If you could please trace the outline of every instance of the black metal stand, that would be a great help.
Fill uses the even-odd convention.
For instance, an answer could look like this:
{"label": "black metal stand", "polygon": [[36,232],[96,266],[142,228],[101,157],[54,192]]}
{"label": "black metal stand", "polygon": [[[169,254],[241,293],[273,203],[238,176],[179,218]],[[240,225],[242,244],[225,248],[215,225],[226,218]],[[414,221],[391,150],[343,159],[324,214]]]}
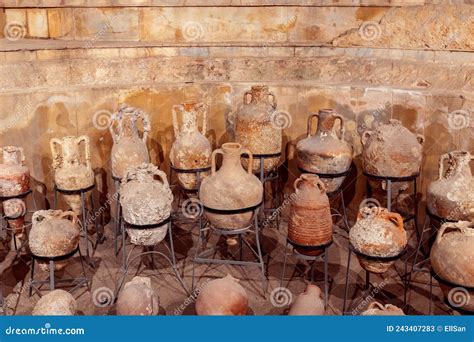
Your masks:
{"label": "black metal stand", "polygon": [[[263,185],[264,190],[263,194],[262,209],[260,213],[265,219],[267,212],[271,215],[276,214],[274,218],[276,222],[276,228],[279,229],[280,217],[278,209],[281,203],[281,199],[277,190],[279,177],[278,174],[278,166],[273,170],[266,175],[264,168],[265,160],[278,157],[281,157],[281,151],[276,153],[268,154],[253,154],[254,161],[259,159],[259,172],[258,176]],[[265,208],[265,205],[267,198],[265,189],[266,183],[270,183],[272,187],[275,191],[272,194],[272,207],[268,208]],[[248,159],[248,154],[242,154],[242,158]]]}
{"label": "black metal stand", "polygon": [[[402,278],[404,290],[404,308],[407,303],[407,282],[408,268],[407,266],[408,262],[408,258],[407,247],[399,254],[395,256],[391,257],[375,257],[366,255],[359,252],[355,250],[353,246],[349,242],[348,256],[348,260],[346,269],[345,286],[343,306],[343,315],[347,314],[346,307],[348,295],[349,279],[349,273],[351,258],[352,253],[353,253],[367,259],[384,262],[399,260],[403,256],[405,256],[404,261],[405,274]],[[362,297],[366,297],[371,294],[371,289],[377,288],[370,281],[370,276],[371,272],[365,270],[365,288]],[[376,291],[382,294],[384,292]]]}
{"label": "black metal stand", "polygon": [[[174,250],[172,230],[171,217],[168,218],[156,224],[150,225],[135,225],[129,224],[122,220],[122,248],[123,264],[122,266],[123,274],[115,293],[115,298],[118,298],[118,294],[122,287],[129,270],[130,265],[136,260],[142,256],[149,255],[153,258],[153,255],[157,255],[161,256],[169,263],[172,268],[174,273],[180,284],[188,295],[191,294],[178,272]],[[169,256],[161,252],[154,250],[154,246],[143,246],[144,250],[141,254],[136,255],[131,258],[133,251],[138,245],[134,245],[127,258],[126,254],[125,233],[125,225],[127,225],[127,229],[135,229],[139,230],[156,228],[165,224],[167,225],[170,247],[165,242],[164,244],[169,254]]]}
{"label": "black metal stand", "polygon": [[[181,202],[183,198],[185,193],[193,193],[197,195],[199,191],[200,185],[203,178],[202,174],[210,171],[211,167],[198,168],[192,169],[179,169],[170,164],[170,181],[171,187],[178,186],[178,209],[182,209],[181,212],[185,211],[186,213],[184,216],[193,220],[197,219],[201,220],[202,208],[198,208],[198,210],[187,213],[186,207],[181,208]],[[196,182],[197,186],[193,189],[186,189],[181,186],[179,182],[177,183],[172,183],[174,174],[196,174]],[[180,215],[176,213],[177,214],[172,215],[176,218]]]}
{"label": "black metal stand", "polygon": [[81,237],[85,240],[86,248],[86,257],[90,265],[94,267],[89,250],[89,240],[94,245],[93,241],[89,239],[88,228],[88,224],[92,222],[88,221],[91,220],[94,222],[94,230],[97,235],[97,243],[103,238],[99,232],[97,220],[94,216],[95,212],[93,197],[93,194],[91,194],[90,199],[90,208],[86,207],[85,193],[89,192],[95,188],[95,184],[94,184],[87,188],[76,190],[65,190],[54,187],[54,209],[57,209],[57,196],[58,192],[67,195],[80,195],[81,199],[82,217],[81,223],[82,231]]}
{"label": "black metal stand", "polygon": [[[337,190],[327,193],[327,195],[330,199],[334,199],[340,196],[342,211],[343,211],[342,216],[344,223],[346,231],[348,232],[350,228],[349,222],[348,221],[347,208],[345,204],[344,195],[341,185]],[[301,173],[305,173],[314,174],[320,178],[324,178],[329,179],[338,178],[347,176],[351,172],[352,168],[352,163],[348,170],[340,173],[330,173],[332,174],[325,173],[313,172],[300,168],[298,168]],[[339,213],[335,213],[339,215]]]}
{"label": "black metal stand", "polygon": [[[32,260],[30,278],[29,295],[31,298],[33,290],[41,297],[41,292],[40,287],[45,284],[49,284],[49,291],[53,291],[56,287],[56,283],[70,283],[65,286],[74,286],[69,292],[71,293],[85,284],[90,292],[89,280],[88,280],[85,269],[81,252],[79,246],[73,251],[65,255],[56,257],[42,257],[32,254]],[[77,278],[61,279],[57,280],[55,277],[55,262],[60,261],[67,260],[77,253],[79,253],[79,256],[83,274],[82,276]],[[34,279],[35,262],[40,261],[48,262],[49,268],[49,279],[41,281]],[[39,287],[35,286],[39,284]]]}
{"label": "black metal stand", "polygon": [[[466,301],[470,301],[470,294],[474,293],[474,287],[469,287],[456,284],[450,282],[445,280],[440,277],[430,268],[430,297],[430,302],[429,311],[428,315],[432,315],[432,307],[431,303],[433,302],[433,285],[432,278],[436,279],[439,283],[451,288],[466,291],[465,295],[462,293],[459,294],[464,298],[461,299],[466,299]],[[457,311],[462,314],[473,315],[474,311],[465,310],[452,304],[450,301],[445,298],[444,303],[450,308],[455,311]],[[455,295],[452,297],[454,298],[457,296]]]}
{"label": "black metal stand", "polygon": [[[194,289],[195,279],[195,267],[196,263],[233,265],[249,267],[256,266],[261,269],[262,281],[262,287],[263,297],[265,297],[266,289],[266,284],[265,267],[263,259],[262,250],[260,243],[260,234],[258,218],[258,211],[262,204],[260,202],[258,205],[248,208],[233,210],[221,210],[205,207],[206,211],[223,215],[229,215],[249,212],[253,212],[253,224],[241,229],[232,229],[218,228],[214,227],[208,222],[201,224],[199,236],[194,259],[192,279],[192,289]],[[239,260],[234,259],[219,259],[208,257],[214,253],[218,250],[227,247],[218,245],[206,250],[206,243],[212,233],[224,236],[237,236],[239,240]],[[242,258],[244,243],[257,259],[257,261],[243,261]],[[249,242],[245,240],[244,235],[251,232],[255,233],[257,250],[254,249]],[[206,233],[209,233],[206,239]]]}
{"label": "black metal stand", "polygon": [[[287,244],[285,253],[284,262],[281,279],[280,280],[280,287],[283,287],[284,276],[286,268],[288,255],[287,251],[289,246],[293,247],[291,255],[295,255],[298,258],[306,261],[311,262],[310,273],[311,271],[311,281],[314,282],[314,267],[318,259],[324,259],[324,304],[326,310],[327,306],[329,297],[328,266],[328,248],[332,245],[333,241],[332,241],[327,244],[319,246],[306,246],[298,245],[287,238]],[[309,252],[316,252],[320,251],[322,253],[314,256],[302,254],[297,251],[296,248],[301,249],[307,250]],[[291,281],[291,278],[287,281]]]}
{"label": "black metal stand", "polygon": [[[27,243],[27,238],[26,240],[25,238],[20,247],[17,244],[17,235],[13,229],[6,228],[6,229],[11,231],[12,233],[13,244],[15,249],[16,255],[17,256],[18,256],[22,249],[26,247]],[[21,194],[16,195],[12,196],[0,196],[0,203],[2,203],[5,201],[13,199],[23,199],[27,197],[28,195],[32,193],[32,189],[28,189],[28,190]],[[27,225],[25,220],[24,230],[25,228],[25,234],[27,233],[26,228],[31,225],[30,221]],[[7,220],[11,218],[5,216],[0,218],[3,220]],[[34,202],[35,204],[35,210],[36,208],[36,202]]]}

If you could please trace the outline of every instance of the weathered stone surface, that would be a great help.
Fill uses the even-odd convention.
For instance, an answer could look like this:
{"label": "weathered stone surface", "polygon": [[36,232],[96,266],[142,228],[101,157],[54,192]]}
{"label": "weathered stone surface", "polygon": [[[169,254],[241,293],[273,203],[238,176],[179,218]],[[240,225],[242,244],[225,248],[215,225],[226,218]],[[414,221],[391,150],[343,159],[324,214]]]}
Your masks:
{"label": "weathered stone surface", "polygon": [[59,315],[63,316],[66,315],[75,315],[77,306],[76,301],[70,293],[63,290],[58,289],[50,292],[39,299],[34,308],[32,314],[35,315],[44,315],[42,316]]}
{"label": "weathered stone surface", "polygon": [[28,35],[33,38],[48,38],[49,34],[48,27],[48,20],[47,11],[44,9],[27,9]]}
{"label": "weathered stone surface", "polygon": [[70,9],[48,9],[47,12],[48,18],[49,36],[54,39],[55,38],[72,39],[74,32],[74,25],[73,10],[69,8]]}

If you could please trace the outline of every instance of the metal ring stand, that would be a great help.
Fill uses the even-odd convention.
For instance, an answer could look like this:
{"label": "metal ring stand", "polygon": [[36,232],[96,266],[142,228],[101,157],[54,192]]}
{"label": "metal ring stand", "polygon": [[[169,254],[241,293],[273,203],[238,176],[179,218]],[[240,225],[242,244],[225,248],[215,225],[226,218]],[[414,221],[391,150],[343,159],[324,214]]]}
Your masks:
{"label": "metal ring stand", "polygon": [[[32,260],[30,278],[29,295],[31,298],[33,290],[41,297],[41,293],[40,288],[43,284],[49,284],[49,291],[53,291],[56,287],[56,283],[71,283],[65,286],[74,286],[69,292],[71,293],[80,287],[86,284],[88,291],[90,291],[89,281],[88,280],[85,269],[81,252],[78,245],[77,248],[71,252],[67,254],[62,256],[52,257],[47,257],[37,256],[32,253]],[[82,271],[82,276],[77,278],[62,279],[56,280],[55,277],[55,262],[60,261],[67,260],[77,253],[79,253],[79,255]],[[49,280],[34,280],[35,261],[43,261],[48,262],[49,268]],[[36,287],[37,284],[39,287]]]}
{"label": "metal ring stand", "polygon": [[[424,222],[419,241],[417,247],[412,265],[411,271],[408,282],[409,288],[411,288],[411,277],[414,272],[418,272],[431,273],[431,267],[422,267],[430,260],[429,255],[426,257],[422,249],[425,242],[429,242],[429,247],[431,250],[431,244],[430,240],[433,236],[432,232],[436,233],[438,231],[438,227],[432,222],[435,221],[441,225],[442,224],[448,222],[458,222],[455,220],[449,220],[445,218],[440,217],[431,213],[427,207],[426,209],[426,214]],[[430,285],[430,299],[428,315],[432,313],[432,278],[430,275],[429,287]],[[417,260],[421,253],[424,258],[420,261]],[[424,237],[426,233],[428,236]]]}
{"label": "metal ring stand", "polygon": [[[262,206],[262,202],[257,205],[247,208],[232,210],[221,210],[204,207],[205,210],[222,215],[229,215],[247,212],[253,212],[253,224],[241,229],[226,229],[213,227],[208,221],[200,225],[200,230],[193,263],[192,284],[192,289],[194,289],[195,281],[195,267],[196,263],[233,265],[240,266],[256,266],[261,269],[262,281],[262,290],[264,298],[266,293],[266,284],[265,267],[263,259],[262,250],[260,243],[260,234],[258,218],[258,209]],[[224,247],[218,245],[208,249],[204,249],[207,241],[212,233],[224,236],[238,236],[239,240],[239,260],[231,259],[224,259],[210,258],[209,255],[214,254],[218,250]],[[243,245],[244,243],[257,259],[257,261],[242,261]],[[257,251],[252,247],[249,242],[244,239],[243,235],[250,232],[255,233]],[[205,232],[209,233],[206,239]]]}
{"label": "metal ring stand", "polygon": [[[177,268],[173,242],[171,219],[171,216],[156,224],[148,225],[134,225],[127,223],[122,219],[122,240],[123,246],[122,251],[123,259],[123,263],[122,267],[123,275],[116,290],[114,299],[117,299],[129,270],[130,265],[137,259],[143,257],[141,256],[150,255],[153,259],[153,255],[160,255],[169,263],[172,268],[174,273],[180,284],[188,295],[190,294],[189,290],[179,274]],[[144,246],[144,251],[136,255],[131,258],[132,252],[139,245],[134,245],[127,258],[126,256],[125,233],[125,225],[127,225],[127,229],[135,229],[139,230],[156,228],[165,224],[168,226],[168,234],[170,241],[170,247],[165,242],[164,244],[170,256],[168,256],[161,252],[153,250],[154,246]]]}
{"label": "metal ring stand", "polygon": [[[280,281],[280,287],[283,287],[284,276],[286,268],[287,262],[288,253],[286,251],[288,250],[288,246],[292,246],[292,251],[291,255],[296,255],[300,259],[312,262],[310,270],[311,274],[311,281],[315,280],[314,279],[314,268],[315,264],[318,259],[324,259],[324,304],[326,310],[328,303],[329,292],[328,277],[328,251],[329,247],[333,244],[333,241],[323,245],[317,246],[305,246],[299,245],[287,238],[287,242],[282,273]],[[302,254],[296,250],[296,248],[303,249],[310,251],[310,252],[321,251],[321,254],[313,256]],[[291,281],[291,276],[290,278],[288,281]]]}
{"label": "metal ring stand", "polygon": [[[385,262],[390,261],[394,261],[399,259],[403,256],[405,256],[404,261],[405,274],[402,278],[404,290],[404,308],[407,303],[407,291],[408,289],[407,284],[408,266],[407,268],[408,260],[408,255],[406,246],[402,252],[395,256],[389,257],[377,257],[366,255],[355,250],[355,248],[349,243],[348,257],[348,261],[346,270],[345,285],[344,297],[343,306],[343,315],[347,314],[346,307],[348,294],[349,280],[349,271],[350,267],[351,255],[353,253],[366,259]],[[370,275],[372,272],[365,270],[365,288],[363,292],[363,298],[370,294],[370,288],[376,288],[370,281]]]}
{"label": "metal ring stand", "polygon": [[[211,168],[210,166],[202,168],[187,169],[183,169],[177,168],[170,164],[170,182],[171,186],[179,186],[178,195],[178,208],[182,207],[181,206],[181,202],[184,193],[198,193],[202,179],[202,173],[210,172]],[[196,181],[197,187],[193,189],[185,189],[181,186],[179,182],[176,184],[172,184],[173,176],[175,174],[196,174]],[[199,218],[200,220],[200,215]]]}
{"label": "metal ring stand", "polygon": [[[448,286],[452,288],[462,288],[468,291],[467,299],[469,302],[470,298],[470,297],[469,293],[473,293],[474,291],[474,287],[463,286],[458,284],[455,284],[445,280],[440,277],[431,269],[430,270],[430,310],[428,314],[430,315],[433,313],[431,312],[432,304],[431,306],[433,296],[432,291],[433,288],[432,281],[433,278],[437,280],[439,284],[440,283],[444,285]],[[450,308],[455,311],[457,311],[462,314],[470,315],[474,315],[474,311],[466,310],[463,309],[459,307],[454,306],[449,300],[445,300],[444,303]]]}
{"label": "metal ring stand", "polygon": [[[273,194],[272,203],[272,208],[265,208],[266,198],[265,183],[272,181],[276,189],[278,182],[278,166],[273,170],[266,175],[264,169],[265,159],[280,158],[282,153],[277,151],[277,153],[263,154],[253,154],[254,161],[258,159],[260,163],[259,172],[259,178],[263,185],[264,190],[263,194],[262,207],[261,215],[265,215],[265,213],[277,214],[275,218],[276,222],[276,228],[279,229],[280,215],[277,209],[280,205],[280,198],[277,193]],[[248,159],[248,154],[242,154],[242,158]]]}
{"label": "metal ring stand", "polygon": [[[32,193],[32,189],[29,189],[23,193],[17,195],[9,196],[0,196],[0,203],[2,203],[5,201],[13,199],[22,199],[26,197],[30,194]],[[21,250],[26,247],[27,243],[27,239],[25,239],[21,245],[22,246],[17,246],[17,239],[16,237],[17,235],[14,230],[10,230],[12,231],[12,235],[16,256],[18,256]],[[0,218],[3,220],[7,220],[11,218],[5,216]],[[26,227],[30,225],[31,223],[30,224],[26,224],[25,223],[24,228],[26,231]],[[36,204],[34,201],[35,207],[36,210]],[[11,229],[6,229],[9,230]]]}
{"label": "metal ring stand", "polygon": [[[95,213],[93,194],[91,194],[90,199],[90,208],[86,207],[85,193],[94,189],[95,187],[95,183],[87,188],[75,190],[64,190],[54,186],[54,209],[57,209],[57,196],[58,192],[64,194],[71,195],[75,195],[80,194],[81,200],[82,216],[81,225],[82,231],[81,238],[85,239],[86,247],[86,256],[89,266],[95,267],[90,255],[89,248],[89,240],[90,242],[88,231],[88,216],[93,217],[92,213]],[[101,241],[102,237],[98,229],[98,223],[96,219],[94,219],[95,234],[97,234],[97,238],[96,242]]]}
{"label": "metal ring stand", "polygon": [[[349,222],[348,221],[347,208],[345,204],[344,195],[343,190],[341,186],[337,190],[330,192],[326,193],[329,198],[335,198],[339,196],[341,200],[341,204],[343,212],[343,218],[346,231],[348,232],[350,228]],[[323,178],[330,179],[344,177],[348,175],[352,170],[352,163],[347,171],[339,173],[324,173],[308,171],[302,168],[298,168],[301,173],[316,174],[319,178]]]}

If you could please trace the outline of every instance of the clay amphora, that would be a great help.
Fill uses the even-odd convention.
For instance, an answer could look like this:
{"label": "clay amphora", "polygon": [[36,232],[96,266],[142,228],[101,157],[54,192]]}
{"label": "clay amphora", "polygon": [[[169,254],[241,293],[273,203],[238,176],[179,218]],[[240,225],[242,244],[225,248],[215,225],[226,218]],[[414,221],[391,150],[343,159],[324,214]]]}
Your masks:
{"label": "clay amphora", "polygon": [[292,305],[289,311],[288,315],[324,315],[325,311],[324,302],[321,297],[321,289],[317,286],[312,284],[308,284],[304,292],[297,296],[296,300]]}
{"label": "clay amphora", "polygon": [[[474,158],[468,151],[453,151],[452,152],[442,155],[439,162],[439,174],[438,179],[430,184],[427,190],[427,205],[430,212],[435,215],[452,221],[456,221],[474,219],[474,181],[469,164]],[[445,170],[444,163],[448,162],[449,167]]]}
{"label": "clay amphora", "polygon": [[[91,164],[90,144],[88,136],[83,135],[78,137],[72,136],[67,136],[62,139],[53,138],[50,142],[53,160],[52,166],[54,173],[54,180],[56,187],[62,190],[75,191],[91,187],[94,183],[94,175]],[[81,194],[63,194],[63,198],[70,208],[78,215],[82,213],[81,198]],[[90,190],[86,194],[87,199],[90,195]]]}
{"label": "clay amphora", "polygon": [[[28,168],[24,164],[25,158],[22,147],[8,146],[0,149],[2,160],[0,166],[0,196],[15,196],[23,194],[29,190],[30,176]],[[25,215],[27,211],[26,204],[23,199],[17,198],[3,201],[3,210],[9,226],[15,233],[17,238],[23,238]]]}
{"label": "clay amphora", "polygon": [[[212,226],[216,228],[233,230],[247,227],[252,224],[253,215],[253,211],[249,211],[235,214],[221,214],[206,209],[207,208],[222,210],[237,210],[256,206],[262,202],[263,194],[263,187],[261,181],[253,174],[249,163],[247,172],[244,170],[240,161],[240,156],[245,153],[249,155],[249,161],[253,160],[252,154],[249,150],[242,148],[240,144],[234,143],[224,143],[221,148],[213,151],[211,158],[211,175],[203,180],[199,192],[199,197],[205,209],[205,213]],[[223,154],[223,162],[220,169],[216,172],[216,158],[217,154]]]}
{"label": "clay amphora", "polygon": [[[39,210],[34,213],[32,219],[32,227],[29,236],[29,246],[32,253],[37,256],[42,257],[57,257],[66,255],[73,252],[78,246],[80,237],[80,229],[77,216],[74,212],[70,211],[52,210]],[[56,261],[55,264],[57,270],[61,269],[66,265],[67,261]],[[40,261],[39,264],[42,269],[48,270],[49,265],[47,261]]]}
{"label": "clay amphora", "polygon": [[[288,226],[288,239],[294,244],[295,248],[299,253],[307,255],[316,255],[322,251],[315,251],[308,247],[316,247],[325,245],[331,242],[333,234],[332,219],[329,202],[326,192],[324,184],[317,175],[309,174],[302,174],[294,183],[296,195],[290,206],[290,212]],[[309,248],[300,247],[298,246],[305,246]]]}
{"label": "clay amphora", "polygon": [[118,316],[119,315],[132,315],[136,316],[157,315],[159,311],[159,299],[152,287],[150,278],[137,276],[130,281],[126,283],[123,289],[119,294],[116,306]]}
{"label": "clay amphora", "polygon": [[[474,279],[474,223],[467,221],[459,221],[455,223],[446,223],[441,226],[437,234],[436,239],[431,249],[430,258],[433,270],[441,279],[450,283],[448,284],[441,282],[440,285],[443,292],[448,301],[455,306],[463,310],[474,311]],[[471,289],[470,291],[466,287]]]}
{"label": "clay amphora", "polygon": [[[152,164],[143,164],[129,169],[125,177],[122,179],[120,191],[121,196],[120,201],[122,208],[124,221],[129,224],[138,226],[155,225],[167,219],[170,215],[173,196],[165,173]],[[127,229],[127,232],[131,238],[132,243],[138,245],[154,245],[160,242],[165,238],[167,230],[167,222],[157,227],[142,229]]]}
{"label": "clay amphora", "polygon": [[248,296],[244,288],[239,284],[239,280],[235,279],[230,275],[225,276],[225,277],[211,281],[202,289],[197,298],[195,306],[198,315],[246,315],[248,311]]}
{"label": "clay amphora", "polygon": [[[308,118],[307,133],[307,137],[299,142],[296,147],[298,159],[298,167],[309,172],[328,174],[335,174],[344,172],[348,170],[351,164],[353,151],[351,146],[344,140],[344,125],[342,116],[336,114],[333,109],[322,109],[317,114],[313,114]],[[346,176],[334,178],[323,178],[322,180],[326,187],[326,192],[334,192],[340,187]],[[317,130],[315,135],[311,135],[312,121],[313,118],[318,118],[318,123]],[[340,121],[340,132],[336,132],[335,125],[336,121]]]}
{"label": "clay amphora", "polygon": [[[400,120],[390,119],[388,124],[381,125],[374,131],[365,131],[362,135],[361,141],[363,146],[362,157],[362,161],[363,169],[366,173],[377,176],[392,177],[407,177],[419,173],[422,159],[422,146],[424,142],[424,136],[422,135],[413,133],[403,126]],[[393,197],[395,197],[402,191],[406,190],[409,187],[407,182],[392,183]],[[376,190],[381,188],[386,191],[386,183],[372,180],[369,180],[370,185]]]}
{"label": "clay amphora", "polygon": [[[172,146],[170,153],[170,159],[173,166],[179,169],[188,169],[204,168],[210,166],[210,158],[212,151],[209,141],[206,137],[207,106],[202,103],[185,103],[185,104],[174,106],[172,110],[174,131],[176,139]],[[178,180],[183,188],[189,190],[196,190],[198,186],[197,181],[196,174],[192,173],[178,173]],[[200,113],[202,116],[202,133],[198,130],[197,118]],[[182,124],[181,129],[179,126],[178,113],[182,113]],[[201,179],[209,175],[209,172],[200,172]]]}
{"label": "clay amphora", "polygon": [[371,302],[368,307],[366,311],[362,312],[361,315],[366,316],[364,315],[373,316],[373,315],[380,316],[403,315],[405,315],[403,311],[403,310],[396,306],[395,305],[387,304],[385,306],[378,302]]}
{"label": "clay amphora", "polygon": [[48,293],[40,298],[36,304],[34,308],[32,313],[33,315],[48,316],[68,316],[75,315],[77,307],[76,299],[68,292],[60,289],[56,289]]}
{"label": "clay amphora", "polygon": [[[275,122],[276,109],[277,105],[275,95],[269,91],[267,86],[252,86],[250,91],[245,92],[242,105],[236,116],[235,127],[235,140],[245,148],[249,149],[253,154],[271,154],[281,152],[282,148],[282,131]],[[280,158],[276,157],[274,158],[265,159],[264,164],[264,173],[270,172],[277,166]],[[252,168],[254,173],[260,172],[260,160],[255,160],[252,164]],[[247,167],[248,160],[244,157],[242,161],[245,168]]]}
{"label": "clay amphora", "polygon": [[397,256],[401,254],[407,245],[407,236],[401,215],[397,213],[389,212],[386,208],[372,207],[363,207],[359,212],[356,223],[351,229],[349,233],[350,242],[356,251],[364,255],[357,254],[361,266],[369,272],[380,273],[386,272],[395,260],[372,259],[373,257],[388,258]]}
{"label": "clay amphora", "polygon": [[[114,141],[111,153],[112,172],[114,177],[119,179],[123,178],[130,167],[135,167],[143,163],[149,163],[149,157],[146,145],[147,136],[151,128],[148,116],[145,112],[127,105],[122,105],[117,113],[112,115],[109,129]],[[141,119],[143,126],[143,133],[140,138],[137,122]]]}

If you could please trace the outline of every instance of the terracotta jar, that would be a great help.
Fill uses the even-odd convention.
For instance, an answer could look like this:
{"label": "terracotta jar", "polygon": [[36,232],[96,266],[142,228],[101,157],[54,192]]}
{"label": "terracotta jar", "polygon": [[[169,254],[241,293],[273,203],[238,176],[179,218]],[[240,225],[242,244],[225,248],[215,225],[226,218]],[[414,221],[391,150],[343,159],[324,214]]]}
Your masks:
{"label": "terracotta jar", "polygon": [[[176,139],[172,146],[170,153],[170,161],[175,168],[182,169],[188,169],[204,168],[210,166],[210,158],[212,151],[209,141],[206,137],[207,106],[202,103],[185,103],[185,104],[174,106],[172,110],[174,131]],[[198,186],[195,173],[178,173],[178,180],[183,188],[189,190],[196,190]],[[202,133],[198,131],[197,118],[200,113],[202,116]],[[182,114],[182,125],[180,130],[178,118],[178,112]],[[200,172],[201,179],[209,175],[209,172]]]}
{"label": "terracotta jar", "polygon": [[[253,154],[270,154],[282,152],[282,131],[275,122],[277,114],[276,108],[277,106],[275,95],[269,91],[267,86],[252,86],[250,91],[245,92],[242,105],[235,118],[235,140],[245,148],[249,149]],[[279,163],[279,157],[269,158],[264,160],[264,172],[267,173],[274,169]],[[260,172],[260,160],[253,160],[252,167],[254,173]],[[247,167],[248,160],[244,157],[242,161],[245,168]]]}
{"label": "terracotta jar", "polygon": [[129,282],[125,284],[123,289],[119,294],[116,306],[118,316],[119,315],[135,315],[133,316],[157,315],[159,311],[159,299],[152,287],[150,278],[137,276]]}
{"label": "terracotta jar", "polygon": [[[22,147],[8,146],[0,149],[2,157],[0,168],[0,196],[8,197],[9,196],[17,196],[25,193],[29,190],[30,180],[30,174],[28,169],[24,164],[25,158]],[[15,233],[17,238],[23,239],[25,215],[27,211],[26,204],[22,199],[19,198],[15,199],[10,199],[3,201],[3,210],[9,226]]]}
{"label": "terracotta jar", "polygon": [[[234,143],[224,143],[221,148],[213,151],[211,158],[211,175],[203,180],[199,192],[199,197],[204,207],[221,210],[235,210],[248,208],[256,206],[262,202],[263,194],[263,187],[260,181],[252,172],[250,163],[247,172],[244,170],[240,161],[240,156],[246,152],[249,156],[249,160],[253,161],[252,154],[249,150],[242,148],[240,144]],[[210,211],[205,208],[205,214],[213,227],[221,229],[227,229],[231,230],[244,228],[251,225],[253,217],[253,211],[233,214],[222,214]],[[220,169],[216,172],[216,158],[217,154],[223,154],[223,162]]]}
{"label": "terracotta jar", "polygon": [[[122,208],[124,221],[129,224],[139,226],[155,225],[167,219],[171,213],[171,205],[173,200],[173,196],[165,173],[152,164],[144,164],[129,169],[126,175],[122,180],[120,190],[120,201]],[[131,238],[132,243],[138,245],[154,245],[160,242],[165,238],[167,231],[167,222],[157,227],[142,229],[127,229],[127,232]]]}
{"label": "terracotta jar", "polygon": [[[414,175],[420,171],[422,156],[422,146],[424,142],[424,136],[419,134],[414,134],[404,127],[399,120],[390,119],[388,124],[381,125],[374,131],[369,130],[364,132],[361,139],[363,147],[362,156],[362,162],[363,170],[369,174],[377,176],[392,177],[406,177]],[[392,184],[394,198],[402,191],[408,189],[408,182],[397,182]],[[370,185],[376,189],[381,188],[386,191],[386,183],[372,180],[369,180]]]}
{"label": "terracotta jar", "polygon": [[77,307],[76,301],[72,295],[69,292],[59,289],[50,292],[40,298],[36,304],[34,308],[32,313],[33,315],[48,316],[68,316],[75,315]]}
{"label": "terracotta jar", "polygon": [[[91,164],[90,143],[88,137],[84,135],[79,137],[71,136],[67,136],[62,139],[53,138],[50,142],[53,160],[52,166],[54,173],[54,180],[56,187],[62,190],[75,191],[91,187],[94,183],[94,175]],[[70,208],[78,215],[82,213],[81,198],[81,194],[63,194],[64,199]],[[85,196],[90,197],[90,191]]]}
{"label": "terracotta jar", "polygon": [[0,196],[6,197],[11,196],[16,196],[24,193],[29,190],[30,178],[30,174],[28,168],[24,165],[25,157],[22,148],[13,146],[7,146],[0,149],[2,156],[2,160],[0,166]]}
{"label": "terracotta jar", "polygon": [[[32,253],[37,256],[42,257],[57,257],[66,255],[73,252],[78,246],[81,232],[76,214],[72,211],[50,210],[39,210],[34,213],[32,219],[32,227],[29,234],[29,246]],[[67,261],[55,261],[56,269],[61,269],[66,265]],[[49,265],[47,261],[42,261],[38,263],[43,270],[48,270]]]}
{"label": "terracotta jar", "polygon": [[326,245],[332,241],[333,235],[332,219],[329,202],[324,184],[317,175],[309,174],[303,174],[294,182],[294,186],[296,193],[295,199],[290,204],[290,210],[288,226],[288,239],[294,244],[295,248],[299,253],[307,255],[316,255],[322,251],[315,251],[310,248]]}
{"label": "terracotta jar", "polygon": [[292,305],[288,314],[289,315],[324,315],[325,311],[324,302],[321,297],[321,289],[317,286],[312,284],[308,284],[304,292],[297,296],[296,300]]}
{"label": "terracotta jar", "polygon": [[[442,155],[439,162],[439,174],[438,179],[430,184],[427,191],[427,205],[430,212],[435,215],[452,221],[456,221],[474,219],[474,181],[469,164],[474,158],[468,151],[453,151],[452,152]],[[447,160],[449,167],[445,170],[444,165]]]}
{"label": "terracotta jar", "polygon": [[[344,139],[344,125],[342,116],[336,114],[333,109],[323,109],[316,114],[312,114],[308,119],[307,134],[306,138],[298,142],[296,147],[298,159],[298,167],[308,172],[328,174],[335,174],[342,173],[348,170],[351,164],[353,151],[351,146]],[[346,176],[334,178],[323,178],[322,180],[326,187],[326,192],[334,192],[340,187]],[[317,131],[315,135],[311,135],[312,119],[317,117],[318,121]],[[335,126],[336,121],[340,121],[340,128],[339,135],[336,131]]]}
{"label": "terracotta jar", "polygon": [[240,285],[238,280],[229,275],[222,278],[210,281],[200,292],[196,300],[195,308],[198,315],[246,315],[249,307],[248,296],[244,288]]}
{"label": "terracotta jar", "polygon": [[403,310],[396,306],[395,305],[387,304],[385,306],[378,302],[371,302],[368,307],[367,310],[361,313],[362,316],[382,316],[401,315],[405,315],[403,311]]}
{"label": "terracotta jar", "polygon": [[[144,163],[149,163],[149,155],[146,145],[147,135],[151,128],[150,122],[147,114],[140,110],[126,105],[122,105],[117,113],[112,115],[109,129],[114,142],[111,153],[112,172],[114,177],[121,179],[125,176],[126,172],[130,167],[134,167]],[[140,138],[137,122],[141,119],[143,126],[143,133]]]}
{"label": "terracotta jar", "polygon": [[351,229],[349,233],[349,239],[356,252],[363,254],[363,255],[358,254],[359,261],[362,267],[368,271],[374,273],[385,273],[396,260],[385,260],[376,258],[388,258],[395,257],[401,254],[407,245],[407,235],[404,226],[403,219],[400,214],[396,213],[390,212],[385,208],[373,207],[363,207],[359,212],[356,223]]}
{"label": "terracotta jar", "polygon": [[453,304],[459,308],[470,311],[474,311],[474,291],[465,289],[464,287],[474,288],[474,223],[467,221],[461,221],[454,223],[446,223],[441,226],[437,234],[436,239],[431,249],[430,258],[433,270],[441,279],[450,283],[449,285],[441,281],[440,285],[446,298]]}

